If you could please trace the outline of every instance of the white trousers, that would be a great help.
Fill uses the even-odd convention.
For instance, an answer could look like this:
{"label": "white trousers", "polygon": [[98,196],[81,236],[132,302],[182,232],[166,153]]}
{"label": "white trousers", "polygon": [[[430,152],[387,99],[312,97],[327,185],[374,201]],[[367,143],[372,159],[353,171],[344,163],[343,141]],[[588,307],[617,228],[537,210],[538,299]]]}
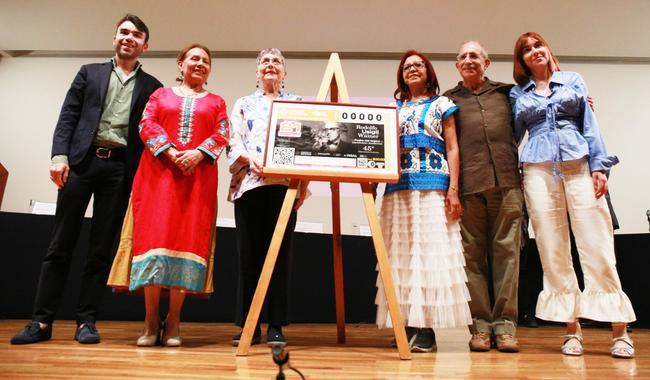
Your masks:
{"label": "white trousers", "polygon": [[[558,174],[553,175],[551,162],[524,164],[524,188],[525,198],[543,268],[543,289],[539,296],[536,309],[536,316],[541,319],[559,322],[572,322],[579,318],[611,322],[633,322],[636,318],[631,303],[622,289],[616,266],[612,223],[605,197],[596,199],[593,182],[586,159],[555,163]],[[569,226],[574,234],[584,277],[584,291],[580,292],[571,256]]]}

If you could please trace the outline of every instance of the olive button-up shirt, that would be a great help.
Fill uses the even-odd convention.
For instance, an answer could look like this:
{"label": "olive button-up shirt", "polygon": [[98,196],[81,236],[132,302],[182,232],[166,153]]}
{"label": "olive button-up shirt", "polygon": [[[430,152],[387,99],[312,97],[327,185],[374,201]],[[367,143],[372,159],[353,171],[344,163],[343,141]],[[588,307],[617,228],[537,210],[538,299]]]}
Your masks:
{"label": "olive button-up shirt", "polygon": [[103,110],[95,137],[94,142],[95,145],[119,148],[124,148],[127,144],[128,128],[131,106],[131,102],[135,84],[137,71],[141,69],[141,64],[137,63],[136,67],[128,75],[123,73],[121,69],[117,67],[113,59],[113,69],[110,77]]}
{"label": "olive button-up shirt", "polygon": [[510,108],[508,94],[513,85],[492,81],[488,79],[476,93],[466,88],[461,83],[443,94],[448,97],[460,108],[455,116],[460,154],[460,195],[467,195],[481,192],[496,187],[508,188],[520,186],[520,178],[519,174],[517,148],[513,133],[512,113]]}

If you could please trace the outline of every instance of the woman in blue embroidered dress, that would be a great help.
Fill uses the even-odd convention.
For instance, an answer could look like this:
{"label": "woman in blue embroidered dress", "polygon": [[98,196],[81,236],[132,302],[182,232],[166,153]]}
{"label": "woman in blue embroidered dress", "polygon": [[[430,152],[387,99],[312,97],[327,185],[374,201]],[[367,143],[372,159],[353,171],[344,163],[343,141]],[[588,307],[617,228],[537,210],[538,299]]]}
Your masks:
{"label": "woman in blue embroidered dress", "polygon": [[[405,323],[411,351],[428,352],[435,349],[435,337],[433,329],[466,326],[472,323],[462,248],[459,221],[462,211],[458,195],[459,157],[453,113],[458,109],[447,97],[438,96],[439,88],[435,72],[429,60],[419,52],[410,50],[403,55],[397,73],[398,88],[395,92],[399,114],[401,175],[398,184],[388,184],[381,205],[380,219],[394,278],[398,300]],[[380,328],[392,326],[383,287],[379,277],[377,283],[377,323]]]}
{"label": "woman in blue embroidered dress", "polygon": [[[280,211],[289,183],[288,179],[263,177],[262,164],[266,143],[269,113],[272,100],[302,100],[299,96],[293,95],[285,91],[283,83],[286,73],[286,65],[283,55],[277,48],[263,49],[258,55],[256,72],[259,88],[252,94],[237,100],[231,113],[232,124],[228,157],[232,178],[229,194],[229,200],[234,202],[238,256],[239,276],[235,323],[243,328],[247,316]],[[290,268],[293,234],[296,221],[296,211],[304,199],[304,192],[302,189],[288,223],[267,294],[268,320],[267,343],[284,345],[286,341],[282,333],[282,326],[288,324],[288,301]],[[252,343],[256,344],[261,342],[261,330],[258,323],[255,330]],[[232,339],[232,344],[238,346],[242,334],[237,334]]]}
{"label": "woman in blue embroidered dress", "polygon": [[[515,134],[519,141],[528,130],[528,139],[520,158],[524,171],[524,193],[544,272],[544,287],[538,298],[536,316],[542,319],[567,323],[562,352],[567,355],[583,355],[582,334],[577,318],[612,322],[613,336],[611,351],[612,357],[634,357],[633,344],[626,331],[626,324],[635,320],[635,315],[627,295],[623,292],[616,268],[611,217],[604,195],[607,191],[607,173],[618,161],[617,156],[608,156],[594,113],[588,105],[586,85],[579,74],[572,72],[562,72],[546,41],[539,34],[530,32],[521,35],[516,42],[513,75],[518,85],[512,89],[510,95],[515,125]],[[569,221],[575,236],[584,277],[585,290],[580,292],[571,257],[569,239]]]}

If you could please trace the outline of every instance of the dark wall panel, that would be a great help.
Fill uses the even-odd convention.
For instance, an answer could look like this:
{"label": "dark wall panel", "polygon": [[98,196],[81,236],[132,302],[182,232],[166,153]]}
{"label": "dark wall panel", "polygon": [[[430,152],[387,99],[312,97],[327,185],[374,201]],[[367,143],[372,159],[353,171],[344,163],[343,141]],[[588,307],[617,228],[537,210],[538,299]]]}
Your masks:
{"label": "dark wall panel", "polygon": [[[30,318],[42,257],[46,251],[54,217],[2,212],[0,218],[0,318]],[[335,322],[335,316],[331,235],[297,233],[294,250],[291,303],[291,314],[293,322]],[[376,289],[375,259],[371,239],[367,237],[343,236],[346,320],[352,323],[359,322],[374,323],[375,311],[374,301]],[[208,299],[188,298],[183,313],[183,319],[189,321],[229,322],[233,321],[237,278],[234,229],[229,228],[219,228],[217,234],[217,249],[215,259],[214,294]],[[650,265],[650,234],[616,235],[618,266],[624,288],[634,305],[638,320],[635,325],[639,327],[650,327],[650,299],[643,294],[650,288],[650,277],[645,269]],[[58,315],[58,319],[73,319],[80,281],[80,275],[87,249],[90,220],[85,220],[76,249],[62,307]],[[142,297],[113,293],[107,289],[103,305],[101,318],[111,320],[141,320],[145,317]],[[529,259],[528,263],[530,276],[526,285],[533,289],[527,294],[536,294],[541,286],[539,260]],[[532,257],[538,254],[533,243]]]}

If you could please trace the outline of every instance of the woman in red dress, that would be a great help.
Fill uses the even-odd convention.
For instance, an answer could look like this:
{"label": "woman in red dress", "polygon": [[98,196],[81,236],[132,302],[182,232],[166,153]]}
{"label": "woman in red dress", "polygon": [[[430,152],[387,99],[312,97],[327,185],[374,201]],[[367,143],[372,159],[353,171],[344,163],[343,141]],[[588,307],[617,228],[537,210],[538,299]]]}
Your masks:
{"label": "woman in red dress", "polygon": [[[118,256],[130,251],[131,262],[127,285],[130,292],[144,288],[146,314],[144,334],[137,341],[137,346],[151,346],[157,344],[160,334],[162,345],[178,347],[181,343],[179,326],[181,310],[186,293],[212,293],[212,266],[217,198],[217,169],[216,160],[228,142],[228,123],[225,101],[219,96],[208,92],[204,87],[211,70],[211,57],[209,49],[196,43],[184,49],[178,54],[179,86],[171,88],[161,88],[152,94],[143,114],[140,126],[140,135],[147,149],[143,154],[134,182],[131,200],[132,236],[127,215]],[[169,311],[161,334],[158,306],[162,287],[169,290]]]}

